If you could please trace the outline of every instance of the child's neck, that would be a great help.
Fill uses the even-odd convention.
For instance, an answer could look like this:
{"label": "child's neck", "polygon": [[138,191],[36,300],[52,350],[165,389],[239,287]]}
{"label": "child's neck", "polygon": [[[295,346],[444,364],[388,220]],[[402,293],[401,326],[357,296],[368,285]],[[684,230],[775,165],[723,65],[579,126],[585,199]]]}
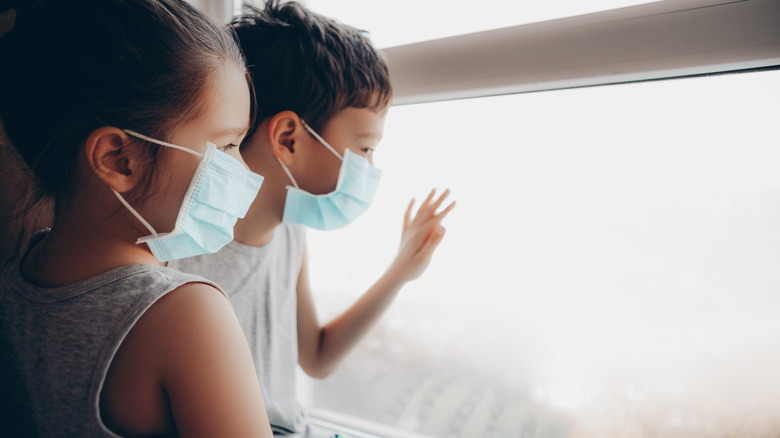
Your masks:
{"label": "child's neck", "polygon": [[[130,231],[122,232],[119,224],[128,225],[117,215],[110,215],[91,212],[94,214],[58,214],[50,232],[38,245],[28,251],[22,264],[22,272],[29,281],[39,286],[48,287],[59,287],[74,284],[119,267],[141,264],[158,264],[155,258],[144,246],[135,244],[136,236],[126,235]],[[70,207],[76,207],[82,203],[74,202]],[[86,212],[77,208],[71,209],[75,212]]]}
{"label": "child's neck", "polygon": [[282,220],[287,192],[287,186],[291,184],[289,177],[283,170],[266,139],[268,126],[266,121],[260,127],[256,135],[249,146],[254,152],[255,171],[264,177],[263,183],[254,202],[243,219],[239,219],[234,230],[234,240],[245,245],[260,247],[266,245],[272,239],[275,229],[281,224]]}
{"label": "child's neck", "polygon": [[239,219],[234,230],[234,240],[240,243],[251,246],[264,246],[270,241],[277,226],[281,225],[286,194],[286,184],[271,176],[266,178],[255,200],[251,206],[245,218]]}

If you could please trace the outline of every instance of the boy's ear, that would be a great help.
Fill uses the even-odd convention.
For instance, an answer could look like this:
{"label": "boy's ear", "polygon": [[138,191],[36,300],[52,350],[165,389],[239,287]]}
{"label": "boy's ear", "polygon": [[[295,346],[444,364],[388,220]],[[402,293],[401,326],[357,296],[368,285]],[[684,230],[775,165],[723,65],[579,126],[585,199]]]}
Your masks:
{"label": "boy's ear", "polygon": [[299,132],[302,127],[302,122],[296,113],[292,111],[283,111],[273,116],[269,121],[268,129],[269,141],[270,146],[274,155],[280,159],[287,166],[291,166],[295,160],[295,155]]}
{"label": "boy's ear", "polygon": [[88,164],[97,177],[118,192],[123,193],[128,191],[134,187],[138,174],[135,170],[137,166],[132,154],[129,153],[128,145],[132,142],[131,137],[119,128],[104,126],[93,131],[88,137],[85,144],[85,156]]}

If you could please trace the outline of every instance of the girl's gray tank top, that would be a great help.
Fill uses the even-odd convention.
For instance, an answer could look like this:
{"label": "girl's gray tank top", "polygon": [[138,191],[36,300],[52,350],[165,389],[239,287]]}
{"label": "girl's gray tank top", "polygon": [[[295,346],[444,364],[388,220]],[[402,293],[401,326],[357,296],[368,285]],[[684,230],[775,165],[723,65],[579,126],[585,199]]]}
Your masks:
{"label": "girl's gray tank top", "polygon": [[114,269],[73,285],[56,288],[41,288],[27,281],[20,272],[20,263],[27,251],[45,236],[46,230],[34,235],[22,251],[3,266],[0,272],[0,436],[90,437],[117,437],[102,422],[100,412],[100,394],[108,369],[117,350],[138,319],[160,298],[182,285],[194,282],[210,284],[222,292],[215,284],[198,276],[155,265],[136,265]]}

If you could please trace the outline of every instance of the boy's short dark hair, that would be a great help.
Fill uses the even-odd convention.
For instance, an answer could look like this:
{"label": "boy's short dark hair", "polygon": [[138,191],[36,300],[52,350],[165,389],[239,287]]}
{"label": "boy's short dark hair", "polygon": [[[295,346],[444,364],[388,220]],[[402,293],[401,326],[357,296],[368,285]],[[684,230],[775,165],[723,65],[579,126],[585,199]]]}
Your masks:
{"label": "boy's short dark hair", "polygon": [[[382,109],[389,105],[392,92],[387,66],[381,54],[372,44],[365,32],[315,13],[295,1],[285,2],[269,0],[263,10],[246,4],[244,14],[233,19],[231,23],[245,56],[254,84],[256,96],[256,120],[257,124],[282,111],[289,110],[295,112],[315,130],[321,130],[333,116],[347,107]],[[246,136],[251,139],[257,125]]]}

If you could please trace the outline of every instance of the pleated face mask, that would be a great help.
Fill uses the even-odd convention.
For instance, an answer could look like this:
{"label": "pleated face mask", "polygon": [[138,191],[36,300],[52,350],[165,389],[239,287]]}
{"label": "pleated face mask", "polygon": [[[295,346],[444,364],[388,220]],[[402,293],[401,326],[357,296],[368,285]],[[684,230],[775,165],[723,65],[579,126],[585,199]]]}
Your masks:
{"label": "pleated face mask", "polygon": [[159,145],[176,149],[202,158],[185,195],[177,217],[174,230],[168,233],[157,233],[154,229],[119,193],[112,189],[114,193],[130,212],[149,230],[151,234],[138,239],[137,244],[146,243],[158,261],[162,262],[216,252],[233,239],[233,228],[238,218],[243,218],[254,200],[262,184],[263,177],[246,169],[238,160],[217,149],[213,143],[208,143],[205,153],[201,154],[190,149],[153,139],[129,130],[124,131],[130,135]]}
{"label": "pleated face mask", "polygon": [[307,124],[301,120],[304,127],[324,146],[342,161],[335,190],[326,194],[316,195],[301,189],[284,163],[277,157],[283,169],[290,179],[294,186],[287,186],[287,191],[283,217],[283,222],[287,223],[304,225],[311,228],[321,230],[329,230],[336,229],[346,226],[367,210],[370,206],[377,189],[382,172],[371,164],[367,159],[346,149],[343,157]]}

